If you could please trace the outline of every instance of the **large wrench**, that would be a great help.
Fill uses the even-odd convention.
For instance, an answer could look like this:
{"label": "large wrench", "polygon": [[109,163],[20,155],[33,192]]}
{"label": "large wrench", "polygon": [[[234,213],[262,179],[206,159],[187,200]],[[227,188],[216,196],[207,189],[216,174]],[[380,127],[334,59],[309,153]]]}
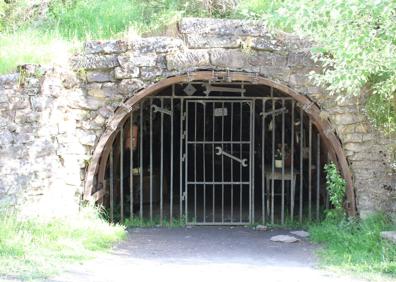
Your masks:
{"label": "large wrench", "polygon": [[234,156],[230,154],[223,151],[221,147],[216,147],[217,153],[216,151],[216,155],[223,155],[232,159],[242,164],[243,167],[247,167],[248,166],[246,157],[245,159],[241,159]]}

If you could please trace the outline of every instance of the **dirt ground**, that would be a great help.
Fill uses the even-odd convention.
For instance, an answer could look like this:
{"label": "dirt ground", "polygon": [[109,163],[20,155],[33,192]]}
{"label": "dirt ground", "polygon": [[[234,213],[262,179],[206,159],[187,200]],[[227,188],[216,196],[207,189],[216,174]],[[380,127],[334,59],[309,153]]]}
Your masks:
{"label": "dirt ground", "polygon": [[259,231],[246,227],[185,227],[183,228],[140,228],[130,229],[128,233],[128,239],[116,246],[110,253],[101,255],[95,259],[80,265],[70,266],[67,271],[47,281],[52,282],[75,282],[135,281],[245,281],[253,279],[258,281],[367,281],[351,277],[341,276],[319,269],[314,252],[318,247],[303,239],[296,243],[282,243],[270,241],[270,237],[281,234],[292,235],[286,230]]}

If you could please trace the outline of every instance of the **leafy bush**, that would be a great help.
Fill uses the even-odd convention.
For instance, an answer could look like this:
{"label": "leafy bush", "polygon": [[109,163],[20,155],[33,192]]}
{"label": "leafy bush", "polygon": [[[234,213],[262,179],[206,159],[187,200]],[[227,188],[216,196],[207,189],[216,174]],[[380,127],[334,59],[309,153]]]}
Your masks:
{"label": "leafy bush", "polygon": [[333,208],[326,211],[326,216],[331,219],[338,221],[342,219],[345,215],[344,207],[343,205],[345,196],[345,192],[346,182],[339,173],[335,164],[331,162],[331,163],[325,165],[324,167],[326,174],[326,187],[329,197],[330,203],[332,204]]}

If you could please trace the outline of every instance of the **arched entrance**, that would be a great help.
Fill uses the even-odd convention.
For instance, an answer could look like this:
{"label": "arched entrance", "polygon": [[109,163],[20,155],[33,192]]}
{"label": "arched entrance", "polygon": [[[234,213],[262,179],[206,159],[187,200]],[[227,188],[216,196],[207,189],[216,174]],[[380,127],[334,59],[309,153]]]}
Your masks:
{"label": "arched entrance", "polygon": [[286,87],[264,78],[243,73],[215,72],[195,72],[188,75],[169,78],[139,92],[118,108],[108,127],[97,145],[87,173],[84,197],[97,201],[108,207],[111,220],[123,220],[127,217],[136,217],[159,220],[181,218],[189,224],[246,224],[254,222],[283,223],[287,220],[320,219],[321,212],[328,204],[324,186],[323,165],[330,159],[337,163],[348,183],[348,212],[353,214],[355,209],[351,175],[342,149],[327,120],[321,120],[319,107],[307,98]]}

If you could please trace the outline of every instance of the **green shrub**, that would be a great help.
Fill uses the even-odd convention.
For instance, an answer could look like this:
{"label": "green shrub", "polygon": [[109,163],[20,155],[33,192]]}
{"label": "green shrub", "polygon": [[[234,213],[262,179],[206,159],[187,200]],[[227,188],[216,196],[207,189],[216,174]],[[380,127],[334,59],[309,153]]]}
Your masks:
{"label": "green shrub", "polygon": [[346,183],[339,173],[337,169],[335,164],[331,162],[331,163],[325,165],[324,167],[326,174],[326,187],[332,207],[331,209],[326,210],[326,218],[338,221],[342,219],[345,215],[344,206],[343,206],[345,195],[345,191]]}

